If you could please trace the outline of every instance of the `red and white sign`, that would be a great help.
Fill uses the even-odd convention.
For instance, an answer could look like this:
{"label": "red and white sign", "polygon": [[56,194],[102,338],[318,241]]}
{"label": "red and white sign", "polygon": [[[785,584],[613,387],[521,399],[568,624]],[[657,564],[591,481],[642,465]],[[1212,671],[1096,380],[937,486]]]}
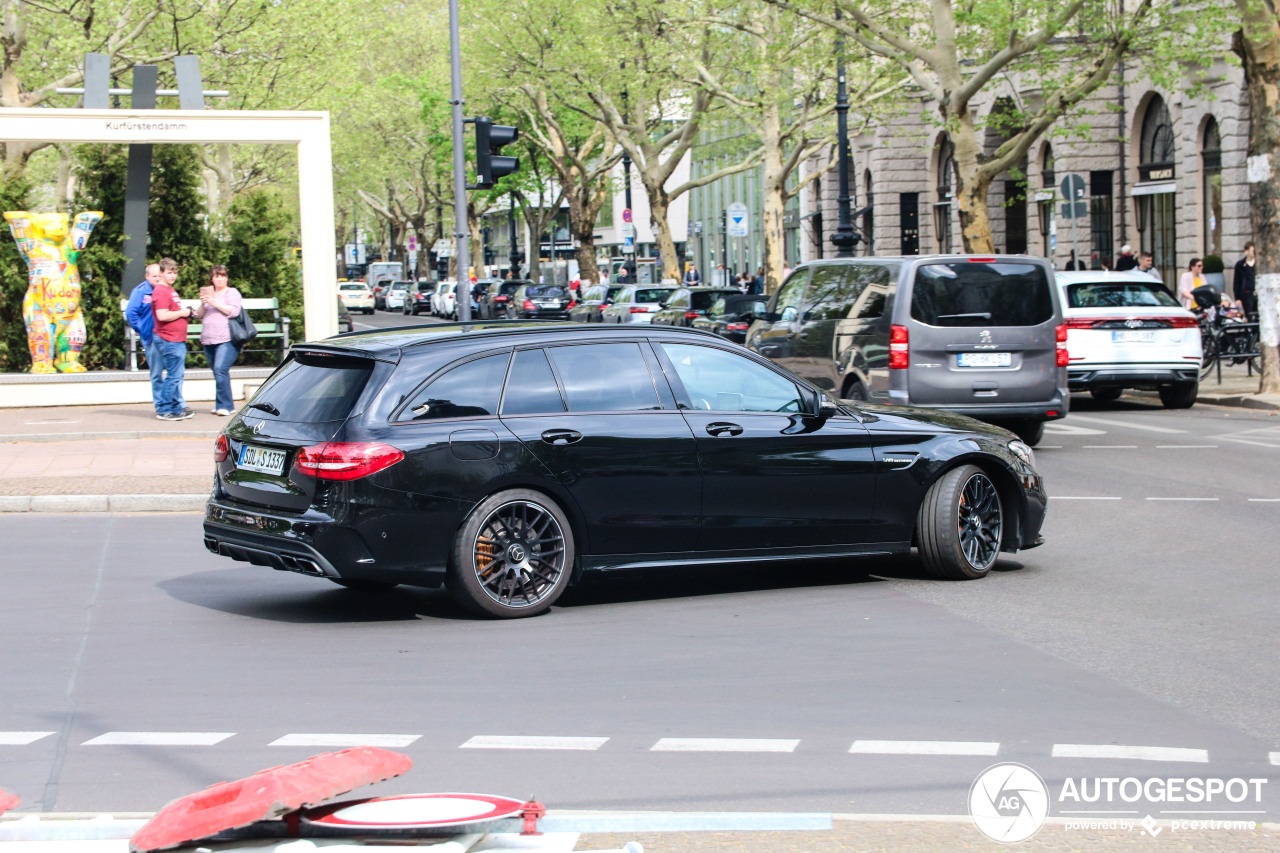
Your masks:
{"label": "red and white sign", "polygon": [[625,208],[622,213],[623,222],[628,223],[632,223],[632,212],[630,208]]}
{"label": "red and white sign", "polygon": [[305,811],[303,816],[307,822],[331,828],[345,828],[362,830],[462,825],[519,816],[526,804],[521,801],[493,795],[461,793],[435,793],[396,796],[335,804]]}

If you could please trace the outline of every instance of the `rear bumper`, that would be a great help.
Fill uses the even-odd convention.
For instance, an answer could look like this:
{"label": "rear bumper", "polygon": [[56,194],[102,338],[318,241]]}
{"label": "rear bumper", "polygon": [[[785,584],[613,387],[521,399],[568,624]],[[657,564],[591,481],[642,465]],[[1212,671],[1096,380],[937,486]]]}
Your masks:
{"label": "rear bumper", "polygon": [[1191,362],[1183,364],[1104,365],[1073,366],[1067,370],[1070,391],[1083,391],[1095,388],[1156,388],[1173,384],[1196,384],[1199,378],[1199,365]]}
{"label": "rear bumper", "polygon": [[1043,402],[1031,403],[972,403],[956,404],[909,400],[905,392],[890,391],[891,404],[924,407],[961,414],[984,421],[1035,420],[1052,420],[1065,417],[1069,409],[1069,398],[1062,388],[1051,398]]}

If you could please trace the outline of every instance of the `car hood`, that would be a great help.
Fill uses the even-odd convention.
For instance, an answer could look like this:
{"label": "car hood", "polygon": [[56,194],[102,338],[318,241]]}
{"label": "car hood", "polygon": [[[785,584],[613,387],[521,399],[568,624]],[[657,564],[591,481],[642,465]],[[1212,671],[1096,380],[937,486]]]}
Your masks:
{"label": "car hood", "polygon": [[891,422],[899,426],[909,428],[914,426],[935,431],[941,428],[957,432],[977,433],[995,440],[1010,440],[1017,437],[1009,430],[957,413],[929,408],[894,405],[885,405],[852,400],[839,400],[840,405],[856,410],[867,422]]}

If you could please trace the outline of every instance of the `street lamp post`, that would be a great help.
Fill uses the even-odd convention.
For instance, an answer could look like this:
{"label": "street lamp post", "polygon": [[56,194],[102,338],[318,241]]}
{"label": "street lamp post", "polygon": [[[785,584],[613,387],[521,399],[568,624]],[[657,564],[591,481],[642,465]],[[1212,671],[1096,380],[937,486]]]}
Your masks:
{"label": "street lamp post", "polygon": [[512,278],[519,278],[519,266],[522,260],[522,256],[518,247],[518,239],[516,230],[515,213],[515,204],[513,198],[509,208],[509,228],[511,244],[509,254],[510,269]]}
{"label": "street lamp post", "polygon": [[[854,256],[854,249],[859,239],[853,228],[851,210],[850,181],[850,166],[847,117],[849,107],[847,95],[844,56],[844,39],[842,34],[837,37],[837,99],[836,103],[839,189],[837,200],[839,217],[837,229],[830,240],[837,247],[837,257],[846,258]],[[837,4],[835,17],[838,22],[842,19],[841,9]]]}
{"label": "street lamp post", "polygon": [[[627,211],[632,211],[631,170],[632,161],[628,150],[624,147],[622,158],[622,162],[624,173],[624,203]],[[624,252],[624,266],[628,280],[632,283],[636,282],[634,254],[635,248],[635,240],[633,236],[630,251]],[[624,87],[622,92],[623,118],[624,123],[629,121],[628,90]],[[622,61],[621,66],[625,74],[625,61]]]}

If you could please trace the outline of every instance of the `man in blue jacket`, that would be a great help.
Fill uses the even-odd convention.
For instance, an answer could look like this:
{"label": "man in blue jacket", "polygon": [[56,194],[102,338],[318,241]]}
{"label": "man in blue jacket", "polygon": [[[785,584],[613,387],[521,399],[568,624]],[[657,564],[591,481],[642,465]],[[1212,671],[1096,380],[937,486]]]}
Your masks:
{"label": "man in blue jacket", "polygon": [[158,403],[164,372],[164,363],[158,340],[154,334],[154,315],[151,304],[154,287],[161,283],[161,273],[159,264],[149,264],[145,271],[145,280],[132,290],[126,308],[126,321],[143,343],[147,365],[149,369],[153,401],[157,414],[161,413]]}

